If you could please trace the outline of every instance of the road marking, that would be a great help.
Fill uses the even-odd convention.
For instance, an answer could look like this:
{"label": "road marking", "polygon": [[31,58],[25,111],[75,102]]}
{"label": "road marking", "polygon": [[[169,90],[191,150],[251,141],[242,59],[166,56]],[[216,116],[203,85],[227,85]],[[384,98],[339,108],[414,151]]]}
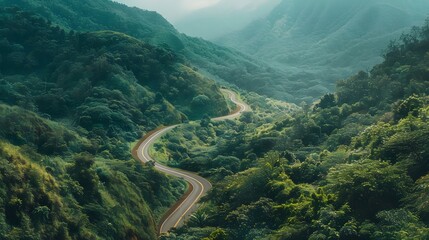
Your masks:
{"label": "road marking", "polygon": [[188,208],[189,209],[186,209],[184,213],[180,216],[179,220],[175,223],[174,227],[177,227],[180,222],[185,216],[188,212],[196,203],[200,198],[202,195],[204,191],[204,187],[202,183],[198,181],[197,181],[200,185],[202,189],[198,196],[197,197]]}
{"label": "road marking", "polygon": [[[172,171],[169,169],[162,166],[158,165],[158,168],[168,172],[170,172],[183,176],[187,177],[189,179],[195,180],[201,187],[201,191],[199,195],[197,197],[192,203],[188,209],[183,213],[173,227],[177,227],[177,226],[189,210],[189,209],[193,207],[193,206],[199,199],[203,193],[205,188],[204,189],[204,185],[198,180],[190,176],[183,174],[179,172]],[[160,228],[161,231],[164,225],[167,221],[169,219],[175,214],[186,201],[190,196],[190,194],[167,218],[163,223]]]}
{"label": "road marking", "polygon": [[[195,199],[179,218],[173,227],[177,227],[185,216],[189,212],[191,208],[195,206],[197,202],[201,197],[205,190],[204,184],[200,181],[192,176],[180,171],[180,169],[176,170],[172,168],[167,167],[155,162],[155,168],[157,169],[176,176],[178,175],[184,177],[187,182],[191,184],[195,188],[182,203],[166,218],[160,227],[160,232],[162,233],[163,228],[166,222],[171,219],[176,212],[182,207],[191,196],[196,189],[194,186],[195,182],[201,186],[201,191]],[[146,162],[154,161],[149,153],[149,147],[152,141],[153,141],[162,134],[173,129],[179,125],[173,125],[160,130],[152,135],[143,142],[139,147],[138,153],[140,153],[142,158],[139,160]],[[215,121],[219,121],[230,118],[234,118],[239,115],[243,112],[247,110],[247,106],[243,103],[238,102],[234,92],[227,90],[222,90],[228,93],[230,100],[235,104],[240,107],[239,111],[234,114],[212,119]],[[211,183],[206,180],[209,185],[211,186]],[[190,181],[193,180],[194,182]]]}
{"label": "road marking", "polygon": [[[173,227],[177,227],[177,226],[183,218],[199,199],[203,193],[205,189],[203,184],[200,181],[193,177],[179,172],[175,170],[165,167],[159,164],[155,165],[155,167],[159,169],[164,170],[164,172],[167,172],[182,176],[188,179],[188,183],[190,178],[201,186],[201,190],[199,194],[196,199],[192,202],[190,206],[180,217]],[[159,130],[159,131],[151,136],[147,139],[146,139],[145,143],[141,149],[142,156],[148,161],[154,160],[149,156],[149,155],[148,151],[146,157],[146,151],[151,143],[152,139],[153,140],[163,133],[172,129],[177,126],[177,125],[169,127]],[[167,218],[163,223],[160,228],[161,231],[162,229],[165,224],[180,208],[186,201],[190,196],[188,196]],[[193,185],[195,184],[190,183]]]}

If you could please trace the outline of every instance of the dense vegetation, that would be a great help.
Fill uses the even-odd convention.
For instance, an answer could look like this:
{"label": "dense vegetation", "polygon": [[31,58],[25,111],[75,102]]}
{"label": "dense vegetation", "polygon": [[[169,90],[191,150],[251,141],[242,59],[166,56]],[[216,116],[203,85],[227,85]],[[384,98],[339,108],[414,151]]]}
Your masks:
{"label": "dense vegetation", "polygon": [[[215,116],[226,112],[226,105],[223,96],[213,82],[206,79],[181,62],[172,52],[145,44],[140,41],[119,33],[106,31],[89,33],[68,33],[57,27],[50,27],[43,19],[9,8],[10,13],[3,14],[0,24],[4,27],[1,41],[2,57],[0,88],[1,100],[7,104],[19,106],[56,120],[69,119],[69,123],[79,125],[81,129],[93,135],[92,142],[96,143],[99,136],[102,141],[108,141],[103,147],[108,147],[109,152],[113,150],[108,144],[110,138],[115,138],[125,144],[138,138],[143,131],[148,131],[162,124],[170,124],[184,121],[189,117],[193,118],[208,114]],[[129,155],[127,144],[123,153],[114,154],[114,157],[123,158]],[[99,152],[98,147],[94,146],[93,152]],[[202,103],[205,107],[202,111],[200,107]],[[114,149],[121,145],[116,143]]]}
{"label": "dense vegetation", "polygon": [[207,116],[198,122],[193,122],[180,126],[168,133],[159,141],[155,143],[151,154],[157,159],[171,166],[198,172],[203,176],[209,176],[217,180],[222,179],[226,176],[248,168],[256,158],[256,155],[246,160],[241,161],[238,159],[245,159],[249,148],[257,153],[259,148],[265,145],[273,144],[276,138],[272,137],[257,139],[252,139],[256,135],[262,135],[271,128],[273,119],[279,118],[296,111],[299,108],[295,105],[264,98],[256,94],[243,93],[247,101],[253,102],[251,107],[258,113],[249,112],[245,112],[240,118],[239,122],[231,120],[221,121],[213,121]]}
{"label": "dense vegetation", "polygon": [[296,90],[307,88],[307,84],[299,82],[297,77],[291,78],[283,72],[237,51],[216,45],[202,39],[189,37],[178,32],[161,16],[157,13],[128,7],[110,0],[94,0],[90,1],[80,0],[63,1],[59,0],[0,0],[0,4],[4,6],[18,6],[23,9],[34,12],[66,29],[84,31],[110,30],[124,33],[154,45],[171,49],[176,54],[186,59],[203,72],[208,72],[212,77],[238,86],[242,88],[272,97],[285,100],[294,101],[307,97],[305,93]]}
{"label": "dense vegetation", "polygon": [[425,239],[429,236],[428,182],[429,92],[429,21],[423,28],[415,28],[390,45],[382,64],[337,83],[337,92],[323,96],[315,105],[301,104],[302,110],[294,106],[249,93],[241,94],[253,108],[253,112],[243,114],[237,121],[214,122],[210,117],[225,113],[228,107],[216,84],[201,75],[185,58],[197,63],[212,74],[259,92],[268,93],[275,87],[275,98],[298,86],[275,86],[285,74],[262,66],[245,56],[200,40],[180,35],[157,14],[130,8],[105,0],[84,1],[0,0],[2,4],[15,4],[38,13],[50,21],[14,7],[0,9],[0,239],[156,239],[156,222],[164,211],[187,189],[181,180],[173,180],[130,158],[130,142],[157,126],[203,119],[182,126],[155,144],[154,153],[167,164],[198,172],[213,181],[214,187],[185,227],[174,230],[166,239]]}
{"label": "dense vegetation", "polygon": [[223,95],[213,81],[203,77],[171,51],[150,45],[121,33],[106,31],[81,33],[64,30],[33,14],[14,8],[1,8],[0,13],[0,162],[0,239],[156,239],[156,222],[167,208],[179,198],[187,187],[182,181],[172,180],[150,168],[130,159],[130,143],[146,132],[158,126],[180,122],[207,114],[218,115],[228,111]]}
{"label": "dense vegetation", "polygon": [[[361,72],[346,80],[340,81],[334,94],[327,94],[314,106],[303,105],[303,110],[287,114],[269,105],[263,106],[260,99],[248,97],[247,101],[254,107],[254,112],[243,115],[238,122],[212,123],[206,120],[197,125],[187,127],[170,136],[166,144],[158,143],[158,149],[175,157],[168,163],[201,172],[215,183],[213,189],[205,199],[201,209],[191,217],[187,225],[164,239],[368,239],[425,239],[429,237],[428,191],[429,155],[429,114],[428,82],[429,20],[423,28],[416,28],[409,34],[404,34],[399,41],[391,43],[383,63],[374,67],[369,73]],[[198,147],[189,148],[184,141],[190,141]],[[270,115],[260,119],[263,110]],[[208,136],[208,141],[204,140],[200,136]],[[182,151],[183,144],[189,152]]]}

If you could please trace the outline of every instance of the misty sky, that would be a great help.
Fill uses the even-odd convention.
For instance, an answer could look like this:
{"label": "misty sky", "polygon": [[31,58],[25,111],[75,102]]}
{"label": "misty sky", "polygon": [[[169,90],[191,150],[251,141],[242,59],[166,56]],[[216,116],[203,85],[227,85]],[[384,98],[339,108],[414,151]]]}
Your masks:
{"label": "misty sky", "polygon": [[262,17],[270,11],[270,10],[282,0],[115,0],[131,6],[136,6],[143,9],[157,11],[173,24],[179,30],[193,36],[198,36],[210,39],[217,37],[232,31],[240,29],[253,20]]}

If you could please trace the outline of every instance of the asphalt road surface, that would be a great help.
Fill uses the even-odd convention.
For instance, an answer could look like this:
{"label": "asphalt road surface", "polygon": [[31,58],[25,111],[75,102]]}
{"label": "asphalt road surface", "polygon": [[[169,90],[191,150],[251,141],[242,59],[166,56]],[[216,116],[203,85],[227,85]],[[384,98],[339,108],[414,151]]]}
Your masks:
{"label": "asphalt road surface", "polygon": [[[167,174],[181,178],[188,182],[192,187],[192,191],[180,202],[176,204],[173,208],[168,211],[169,215],[164,217],[159,229],[160,233],[167,233],[171,228],[181,226],[197,208],[197,204],[201,197],[210,190],[212,186],[209,181],[191,172],[164,166],[156,162],[154,162],[154,167],[158,170]],[[154,142],[166,133],[180,125],[174,125],[159,130],[152,133],[139,145],[137,152],[138,159],[145,163],[154,161],[149,153],[149,149],[154,143]],[[237,105],[237,110],[228,115],[211,119],[214,121],[220,121],[228,119],[233,119],[239,117],[244,111],[251,111],[248,105],[237,99],[236,94],[230,90],[222,89],[221,91],[227,93],[231,101]]]}

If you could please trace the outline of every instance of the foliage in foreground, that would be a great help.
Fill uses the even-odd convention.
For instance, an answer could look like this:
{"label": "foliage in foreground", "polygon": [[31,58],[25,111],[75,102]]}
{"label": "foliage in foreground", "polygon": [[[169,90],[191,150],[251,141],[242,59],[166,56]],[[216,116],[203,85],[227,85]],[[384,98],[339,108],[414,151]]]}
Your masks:
{"label": "foliage in foreground", "polygon": [[[222,141],[228,139],[228,134],[216,135],[224,130],[222,124],[203,125],[194,133],[199,137],[199,131],[213,132],[215,144],[201,145],[193,151],[186,154],[197,170],[207,175],[215,183],[213,189],[203,202],[203,206],[185,226],[164,239],[195,239],[199,236],[209,239],[386,239],[429,239],[428,189],[429,163],[429,115],[428,80],[429,22],[424,27],[414,29],[413,33],[404,35],[400,41],[391,45],[383,63],[373,68],[370,74],[362,72],[337,84],[337,93],[324,95],[315,106],[302,105],[303,110],[290,116],[275,117],[264,128],[263,119],[252,118],[251,128],[246,129],[250,117],[244,116],[236,123],[226,123],[237,129],[242,129],[241,136],[222,148]],[[213,156],[203,156],[204,149]],[[171,136],[172,143],[179,143]],[[171,155],[176,152],[170,149]]]}

